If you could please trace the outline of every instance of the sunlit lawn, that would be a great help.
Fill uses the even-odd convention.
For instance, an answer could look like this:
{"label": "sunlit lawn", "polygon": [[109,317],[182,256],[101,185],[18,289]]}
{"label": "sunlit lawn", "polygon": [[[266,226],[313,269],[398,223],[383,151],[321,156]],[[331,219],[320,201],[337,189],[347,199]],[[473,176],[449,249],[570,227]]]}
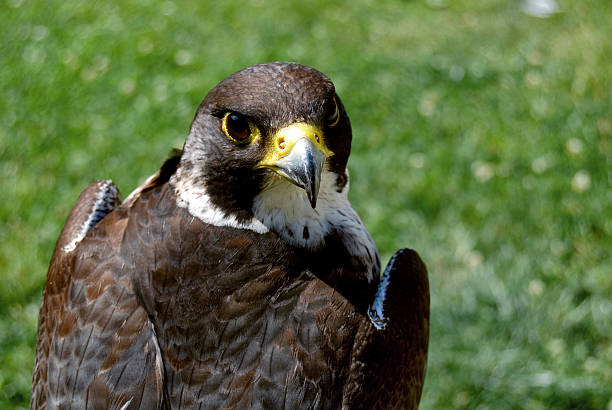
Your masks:
{"label": "sunlit lawn", "polygon": [[609,1],[558,1],[562,12],[544,20],[522,14],[516,1],[354,1],[344,4],[321,1],[268,2],[264,0],[212,2],[166,1],[81,2],[9,0],[0,5],[0,399],[0,408],[28,407],[38,311],[48,261],[64,220],[81,189],[95,179],[112,178],[125,195],[159,166],[171,148],[181,146],[195,109],[209,88],[233,71],[260,61],[290,60],[312,65],[332,77],[352,119],[354,136],[351,160],[351,200],[374,237],[386,260],[396,248],[408,246],[418,250],[429,267],[432,295],[430,359],[422,407],[491,409],[612,408],[612,12]]}

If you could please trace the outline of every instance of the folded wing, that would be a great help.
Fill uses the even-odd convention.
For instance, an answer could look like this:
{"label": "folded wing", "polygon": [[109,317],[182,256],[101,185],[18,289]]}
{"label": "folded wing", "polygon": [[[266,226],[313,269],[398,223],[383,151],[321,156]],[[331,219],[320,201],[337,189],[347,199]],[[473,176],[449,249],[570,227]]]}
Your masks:
{"label": "folded wing", "polygon": [[420,400],[426,368],[429,333],[429,288],[426,267],[416,252],[409,249],[402,249],[394,254],[380,280],[377,292],[368,312],[369,320],[362,322],[356,338],[351,361],[351,378],[345,388],[343,408],[391,408],[416,409]]}
{"label": "folded wing", "polygon": [[72,210],[56,246],[47,277],[39,319],[38,340],[33,376],[31,409],[75,408],[86,409],[159,409],[163,400],[163,363],[153,326],[134,291],[133,284],[124,269],[123,262],[112,249],[115,245],[104,240],[106,234],[113,229],[116,235],[120,234],[124,223],[112,212],[121,202],[118,190],[112,181],[94,182],[83,191]]}

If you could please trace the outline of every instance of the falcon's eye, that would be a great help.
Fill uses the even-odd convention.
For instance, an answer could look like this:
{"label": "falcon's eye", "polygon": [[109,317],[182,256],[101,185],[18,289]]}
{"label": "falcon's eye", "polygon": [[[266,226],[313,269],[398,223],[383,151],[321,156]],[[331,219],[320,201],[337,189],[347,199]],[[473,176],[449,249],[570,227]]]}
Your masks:
{"label": "falcon's eye", "polygon": [[222,129],[228,138],[237,142],[243,142],[247,140],[251,134],[252,130],[250,125],[247,119],[241,115],[234,112],[228,112],[223,119],[222,125]]}
{"label": "falcon's eye", "polygon": [[339,121],[339,110],[336,99],[337,98],[333,97],[333,106],[331,107],[330,114],[329,113],[326,119],[326,122],[329,127],[334,127]]}

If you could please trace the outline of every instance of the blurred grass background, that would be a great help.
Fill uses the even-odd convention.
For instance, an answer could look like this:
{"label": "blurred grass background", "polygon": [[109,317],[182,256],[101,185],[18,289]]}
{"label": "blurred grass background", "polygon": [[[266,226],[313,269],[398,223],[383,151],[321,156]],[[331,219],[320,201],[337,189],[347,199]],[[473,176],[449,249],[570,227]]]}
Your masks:
{"label": "blurred grass background", "polygon": [[125,195],[160,165],[172,147],[181,147],[195,109],[207,91],[226,75],[253,63],[275,60],[297,61],[320,69],[333,79],[351,117],[354,131],[353,151],[349,165],[352,183],[351,200],[373,235],[385,260],[400,246],[416,248],[429,266],[432,301],[430,356],[422,409],[612,408],[612,103],[612,13],[609,0],[559,1],[560,12],[545,20],[522,14],[518,2],[497,0],[457,1],[354,0],[344,4],[319,0],[275,2],[262,0],[209,2],[135,0],[100,2],[6,0],[0,9],[0,409],[28,407],[39,305],[48,262],[61,227],[80,191],[95,179],[112,178]]}

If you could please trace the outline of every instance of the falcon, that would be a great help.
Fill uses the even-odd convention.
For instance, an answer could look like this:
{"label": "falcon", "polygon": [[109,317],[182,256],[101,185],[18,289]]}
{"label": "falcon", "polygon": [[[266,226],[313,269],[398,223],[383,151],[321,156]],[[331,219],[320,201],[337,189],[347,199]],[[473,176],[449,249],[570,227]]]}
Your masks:
{"label": "falcon", "polygon": [[59,237],[48,272],[40,314],[31,400],[31,409],[265,409],[418,408],[426,369],[429,317],[429,292],[426,268],[416,252],[405,248],[395,253],[382,273],[375,243],[347,198],[349,183],[347,168],[352,136],[350,121],[330,79],[315,69],[295,63],[274,62],[247,67],[223,80],[208,93],[196,112],[183,148],[163,164],[160,169],[122,202],[117,187],[109,180],[97,181],[82,191]]}

